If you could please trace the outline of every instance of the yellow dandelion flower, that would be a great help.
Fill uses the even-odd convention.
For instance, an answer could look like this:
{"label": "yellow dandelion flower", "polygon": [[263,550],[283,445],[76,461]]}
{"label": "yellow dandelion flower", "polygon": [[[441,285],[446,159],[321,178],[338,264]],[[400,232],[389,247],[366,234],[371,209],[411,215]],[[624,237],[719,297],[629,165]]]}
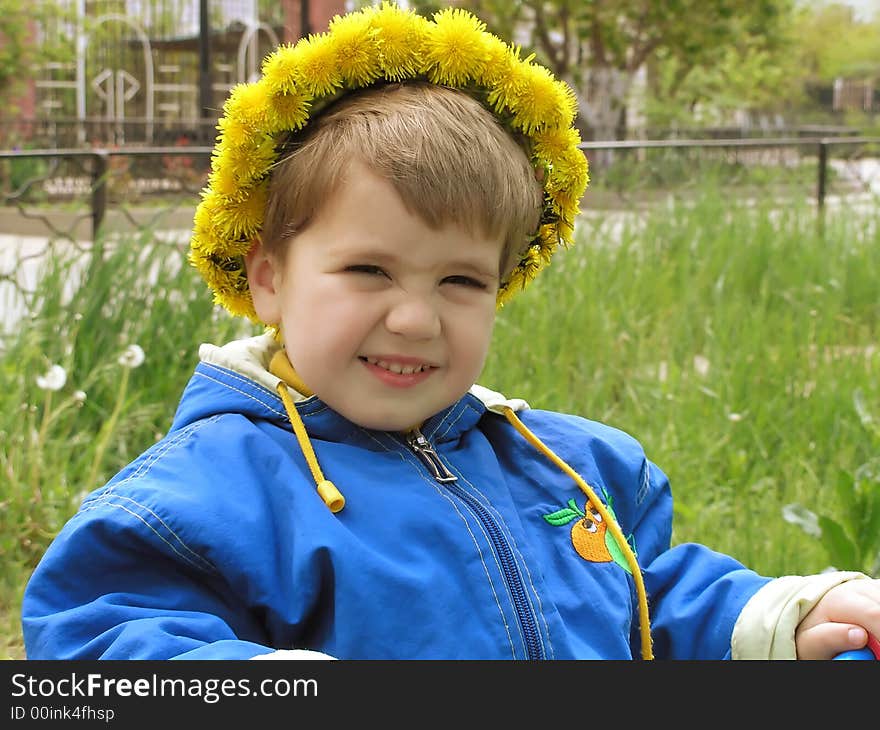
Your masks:
{"label": "yellow dandelion flower", "polygon": [[574,243],[574,218],[561,220],[557,223],[557,232],[559,240],[564,244],[567,245]]}
{"label": "yellow dandelion flower", "polygon": [[509,45],[497,37],[487,33],[484,39],[485,62],[480,76],[477,80],[481,85],[489,87],[494,86],[507,73],[512,62],[517,60]]}
{"label": "yellow dandelion flower", "polygon": [[222,196],[210,189],[198,204],[194,217],[194,228],[197,230],[203,230],[207,231],[211,229],[216,211],[218,210],[222,200]]}
{"label": "yellow dandelion flower", "polygon": [[511,282],[508,282],[500,287],[496,299],[496,309],[501,310],[513,297],[517,290],[511,286]]}
{"label": "yellow dandelion flower", "polygon": [[229,222],[233,218],[242,218],[230,212],[230,206],[234,206],[238,203],[231,203],[219,210],[217,220],[211,223],[209,227],[204,229],[194,229],[194,236],[198,237],[198,250],[204,256],[211,258],[237,257],[246,255],[252,246],[253,237],[247,237],[236,231],[236,227]]}
{"label": "yellow dandelion flower", "polygon": [[211,189],[220,195],[227,197],[233,197],[239,192],[240,186],[239,182],[231,170],[226,166],[219,163],[217,169],[212,171],[208,180]]}
{"label": "yellow dandelion flower", "polygon": [[375,38],[375,33],[370,24],[370,13],[352,13],[344,16],[334,16],[329,25],[329,33],[335,46],[337,62],[343,81],[349,85],[356,87],[365,86],[377,79],[381,73],[378,56],[378,50]]}
{"label": "yellow dandelion flower", "polygon": [[530,259],[541,268],[549,264],[552,255],[557,247],[558,239],[558,228],[555,222],[552,224],[545,224],[540,227],[538,235],[535,240],[534,244],[529,250]]}
{"label": "yellow dandelion flower", "polygon": [[428,31],[428,21],[410,10],[404,10],[388,2],[384,2],[371,14],[371,25],[377,31],[376,38],[379,47],[381,70],[385,79],[398,81],[416,76],[422,64],[421,48]]}
{"label": "yellow dandelion flower", "polygon": [[219,121],[217,126],[220,131],[220,142],[225,145],[234,147],[246,144],[250,139],[254,133],[254,129],[243,123],[239,118],[223,116]]}
{"label": "yellow dandelion flower", "polygon": [[218,160],[217,167],[226,168],[242,185],[246,185],[253,181],[264,177],[275,160],[275,143],[271,137],[264,137],[260,140],[255,140],[254,144],[228,148],[223,152]]}
{"label": "yellow dandelion flower", "polygon": [[195,216],[201,220],[194,225],[191,249],[204,257],[223,256],[229,249],[230,243],[225,229],[217,225],[219,208],[201,206]]}
{"label": "yellow dandelion flower", "polygon": [[432,82],[453,86],[463,86],[483,76],[488,56],[484,35],[485,24],[467,11],[457,8],[447,8],[434,14],[434,25],[430,27],[425,43],[424,69]]}
{"label": "yellow dandelion flower", "polygon": [[220,206],[216,214],[216,223],[217,229],[224,232],[230,239],[228,253],[236,254],[237,243],[243,240],[249,241],[258,233],[263,220],[267,196],[268,184],[262,183],[249,191],[247,196],[241,200],[227,202]]}
{"label": "yellow dandelion flower", "polygon": [[516,293],[524,288],[540,271],[544,267],[540,257],[536,252],[533,245],[526,252],[511,274],[505,286],[499,292],[498,302],[502,304],[507,302]]}
{"label": "yellow dandelion flower", "polygon": [[588,164],[585,156],[581,150],[574,150],[556,159],[550,172],[549,178],[544,188],[548,190],[570,190],[574,194],[580,196],[586,188],[589,181]]}
{"label": "yellow dandelion flower", "polygon": [[576,99],[569,87],[555,79],[548,69],[539,65],[528,64],[522,69],[523,81],[514,92],[508,104],[514,116],[513,126],[528,134],[539,129],[550,127],[571,126],[576,110]]}
{"label": "yellow dandelion flower", "polygon": [[224,291],[222,295],[215,295],[215,303],[221,305],[234,316],[245,317],[256,323],[259,323],[249,291],[242,291],[236,287],[231,287]]}
{"label": "yellow dandelion flower", "polygon": [[289,130],[299,130],[305,125],[309,118],[311,103],[311,96],[295,86],[291,86],[290,90],[286,93],[273,94],[269,99],[269,106],[267,112],[267,124],[266,131],[271,134]]}
{"label": "yellow dandelion flower", "polygon": [[297,84],[313,97],[320,97],[332,94],[342,86],[342,79],[337,63],[337,55],[336,46],[329,34],[323,33],[300,39],[294,48],[296,70],[295,75]]}
{"label": "yellow dandelion flower", "polygon": [[283,95],[289,93],[294,85],[294,81],[297,62],[297,57],[292,44],[281,45],[265,59],[262,65],[262,70],[264,82],[272,95]]}
{"label": "yellow dandelion flower", "polygon": [[242,279],[246,280],[246,272],[243,258],[239,257],[226,256],[222,257],[218,256],[211,257],[216,268],[222,273],[217,276],[216,285],[217,294],[224,297],[235,297],[237,293],[242,291],[243,287]]}
{"label": "yellow dandelion flower", "polygon": [[547,191],[550,203],[550,208],[559,220],[573,220],[579,211],[580,203],[582,192],[579,194],[575,191],[565,188],[558,188],[549,183]]}
{"label": "yellow dandelion flower", "polygon": [[529,61],[519,59],[519,49],[511,49],[500,61],[495,82],[491,86],[486,100],[496,114],[504,114],[510,110],[518,96],[520,88],[525,84],[529,71]]}
{"label": "yellow dandelion flower", "polygon": [[189,261],[198,271],[212,290],[216,291],[227,286],[228,274],[216,265],[215,260],[212,256],[204,254],[194,243],[188,256]]}
{"label": "yellow dandelion flower", "polygon": [[260,129],[265,123],[265,111],[268,99],[268,89],[266,85],[260,82],[242,83],[234,86],[224,106],[224,111],[226,116],[254,129]]}
{"label": "yellow dandelion flower", "polygon": [[580,132],[575,128],[570,127],[566,128],[551,128],[538,131],[531,136],[533,144],[533,153],[539,160],[548,161],[559,159],[573,149],[577,149],[581,142]]}

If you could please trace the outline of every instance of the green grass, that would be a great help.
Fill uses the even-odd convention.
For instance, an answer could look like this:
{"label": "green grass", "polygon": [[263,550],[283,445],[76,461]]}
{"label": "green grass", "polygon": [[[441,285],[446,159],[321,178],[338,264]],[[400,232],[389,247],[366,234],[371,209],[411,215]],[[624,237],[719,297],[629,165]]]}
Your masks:
{"label": "green grass", "polygon": [[[880,299],[877,295],[880,247],[877,216],[830,215],[820,230],[813,209],[796,207],[775,213],[711,194],[691,208],[673,206],[624,220],[618,233],[600,213],[581,226],[579,245],[560,254],[551,267],[503,311],[496,326],[494,349],[483,376],[484,384],[540,407],[573,412],[620,427],[640,440],[649,456],[670,478],[676,501],[675,542],[697,540],[734,555],[766,574],[820,571],[829,565],[826,546],[781,518],[782,507],[793,502],[852,524],[855,520],[831,486],[843,472],[851,472],[880,455],[880,440],[870,434],[853,401],[860,392],[869,413],[880,415]],[[874,481],[866,499],[880,517],[880,483]],[[859,565],[837,566],[871,570],[880,546],[876,544]],[[856,535],[861,525],[846,524]]]}
{"label": "green grass", "polygon": [[[830,214],[820,229],[813,209],[795,206],[775,213],[710,191],[693,205],[671,204],[633,215],[584,215],[577,245],[558,254],[550,268],[500,313],[482,383],[538,407],[575,412],[626,430],[640,440],[649,456],[670,478],[676,500],[674,542],[696,540],[734,555],[764,574],[817,572],[830,564],[827,541],[783,520],[782,508],[794,502],[832,519],[853,537],[868,535],[850,556],[860,564],[836,566],[870,570],[877,550],[860,520],[867,510],[880,519],[880,485],[865,469],[880,458],[880,431],[871,431],[872,418],[880,420],[880,308],[876,280],[880,265],[880,219],[877,215]],[[2,340],[0,355],[0,618],[0,656],[22,657],[18,615],[23,585],[49,541],[75,509],[84,492],[100,484],[165,432],[203,341],[220,342],[257,331],[218,312],[180,247],[154,243],[147,233],[111,246],[105,260],[92,265],[84,286],[76,286],[79,261],[62,253],[49,259],[28,309],[32,316]],[[53,363],[65,367],[68,382],[57,392],[41,390],[35,382]],[[129,371],[116,362],[120,352],[135,342],[146,352],[144,364]],[[857,487],[834,488],[845,474],[860,474]]]}
{"label": "green grass", "polygon": [[[182,388],[196,363],[199,342],[220,342],[257,331],[254,327],[222,315],[212,306],[210,294],[194,270],[185,263],[185,251],[179,246],[154,242],[148,231],[140,237],[124,237],[107,246],[107,257],[89,267],[61,245],[47,260],[36,291],[25,304],[30,316],[0,342],[0,464],[0,632],[12,625],[18,633],[17,617],[24,583],[52,537],[75,510],[85,492],[100,485],[168,429]],[[35,380],[56,363],[67,372],[67,382],[60,391],[41,390]],[[140,346],[146,354],[142,366],[128,370],[117,359],[132,343]],[[21,651],[19,635],[7,641],[6,655],[18,656]],[[85,401],[77,397],[77,390],[85,393]]]}

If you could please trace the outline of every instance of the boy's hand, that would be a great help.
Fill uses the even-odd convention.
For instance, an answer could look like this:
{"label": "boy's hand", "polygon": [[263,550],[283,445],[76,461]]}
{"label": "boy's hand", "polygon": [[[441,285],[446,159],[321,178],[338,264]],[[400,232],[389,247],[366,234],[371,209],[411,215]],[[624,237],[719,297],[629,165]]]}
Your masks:
{"label": "boy's hand", "polygon": [[841,652],[865,647],[869,633],[880,640],[880,580],[858,580],[843,583],[828,591],[800,623],[795,634],[796,649],[798,659],[813,660],[825,660],[832,659]]}

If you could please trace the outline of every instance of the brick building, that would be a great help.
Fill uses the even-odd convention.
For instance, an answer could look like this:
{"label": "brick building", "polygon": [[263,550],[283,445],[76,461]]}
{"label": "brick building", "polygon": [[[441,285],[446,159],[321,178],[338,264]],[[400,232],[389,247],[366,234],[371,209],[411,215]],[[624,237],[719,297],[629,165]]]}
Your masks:
{"label": "brick building", "polygon": [[150,145],[209,139],[226,94],[237,83],[256,78],[263,57],[280,43],[294,42],[305,33],[325,31],[331,18],[352,8],[348,0],[138,0],[56,0],[68,9],[67,17],[48,27],[34,28],[34,42],[50,42],[63,48],[62,61],[47,63],[36,70],[17,106],[16,119],[0,128],[0,148],[20,144],[32,147],[75,147],[93,145]]}

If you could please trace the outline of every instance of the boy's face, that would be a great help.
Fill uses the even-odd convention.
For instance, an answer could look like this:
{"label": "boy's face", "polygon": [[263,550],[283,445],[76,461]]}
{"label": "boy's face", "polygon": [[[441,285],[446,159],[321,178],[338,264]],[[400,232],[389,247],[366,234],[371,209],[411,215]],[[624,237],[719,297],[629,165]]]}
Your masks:
{"label": "boy's face", "polygon": [[291,242],[283,264],[256,245],[246,261],[256,312],[266,324],[280,324],[288,358],[305,384],[334,410],[363,427],[391,431],[409,429],[458,400],[476,380],[484,365],[495,318],[502,241],[469,234],[451,225],[435,231],[407,209],[391,184],[357,161],[306,229]]}

